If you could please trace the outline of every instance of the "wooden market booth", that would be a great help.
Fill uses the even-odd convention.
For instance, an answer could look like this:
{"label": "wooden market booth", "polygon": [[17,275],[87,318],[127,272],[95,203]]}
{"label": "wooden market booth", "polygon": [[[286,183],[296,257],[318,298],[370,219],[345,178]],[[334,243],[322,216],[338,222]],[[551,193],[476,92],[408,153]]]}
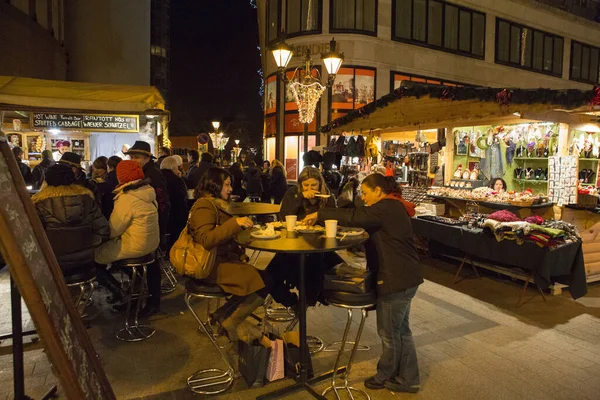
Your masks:
{"label": "wooden market booth", "polygon": [[56,81],[4,76],[0,76],[0,108],[2,127],[11,145],[24,148],[25,158],[33,168],[41,159],[41,151],[46,150],[57,151],[57,142],[66,140],[71,143],[71,150],[81,155],[83,160],[90,162],[100,155],[111,156],[119,153],[124,144],[132,145],[136,139],[150,142],[157,152],[159,146],[169,146],[168,123],[171,115],[165,109],[165,102],[158,90],[151,86],[117,85],[77,82]]}
{"label": "wooden market booth", "polygon": [[[513,157],[512,165],[506,168],[504,176],[509,188],[518,191],[530,188],[536,193],[547,195],[555,189],[549,190],[548,179],[523,179],[514,171],[518,168],[535,170],[548,168],[549,156],[565,156],[576,153],[572,144],[583,135],[596,143],[596,149],[600,147],[600,108],[596,105],[598,93],[577,90],[521,89],[510,90],[489,88],[445,87],[414,83],[403,83],[402,87],[370,104],[322,127],[322,132],[332,135],[348,132],[375,132],[380,141],[407,133],[414,136],[415,131],[438,130],[437,144],[432,149],[442,148],[444,157],[439,157],[438,165],[445,164],[444,183],[449,186],[458,165],[478,164],[483,158],[469,147],[458,154],[457,135],[464,131],[487,133],[489,129],[526,129],[530,126],[555,134],[556,145],[553,153],[530,156]],[[513,209],[519,216],[540,215],[546,218],[562,219],[576,225],[583,240],[583,249],[587,282],[600,281],[600,208],[578,209],[575,190],[571,199],[560,206],[549,204],[543,207],[529,207],[521,209]],[[592,176],[597,178],[600,155],[597,150],[594,154],[578,157],[577,168],[593,171]],[[454,215],[464,213],[468,202],[454,199],[453,204],[446,205]],[[489,208],[484,204],[478,204],[479,210],[484,213],[494,212],[494,208]],[[503,159],[507,147],[505,143],[501,143]],[[588,181],[597,187],[596,179]]]}

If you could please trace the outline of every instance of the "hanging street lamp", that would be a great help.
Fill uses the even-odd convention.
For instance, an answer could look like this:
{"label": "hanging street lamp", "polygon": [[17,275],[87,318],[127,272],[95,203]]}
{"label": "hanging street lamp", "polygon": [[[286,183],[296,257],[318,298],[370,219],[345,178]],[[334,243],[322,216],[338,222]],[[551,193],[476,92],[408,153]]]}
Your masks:
{"label": "hanging street lamp", "polygon": [[304,64],[295,69],[293,76],[288,80],[285,74],[285,70],[293,55],[293,49],[283,41],[275,44],[271,50],[276,64],[278,68],[278,74],[284,83],[289,83],[289,87],[298,106],[299,116],[300,122],[304,124],[304,153],[308,152],[308,125],[313,121],[317,104],[325,89],[332,86],[344,59],[343,53],[337,52],[337,44],[334,38],[330,42],[330,47],[329,52],[321,54],[321,59],[328,73],[328,77],[327,82],[323,83],[318,69],[314,68],[311,57],[310,47],[307,49],[304,60]]}

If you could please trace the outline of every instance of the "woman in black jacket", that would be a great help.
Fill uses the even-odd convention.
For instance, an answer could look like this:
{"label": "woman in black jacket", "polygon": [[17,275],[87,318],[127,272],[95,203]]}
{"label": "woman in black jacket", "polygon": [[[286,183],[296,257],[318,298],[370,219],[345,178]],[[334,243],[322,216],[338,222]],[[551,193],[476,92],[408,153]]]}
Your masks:
{"label": "woman in black jacket", "polygon": [[377,328],[382,341],[383,353],[378,363],[376,375],[365,380],[365,387],[372,389],[380,389],[387,388],[394,392],[403,392],[416,393],[420,388],[420,381],[416,350],[409,324],[409,317],[411,302],[423,280],[420,269],[420,265],[413,239],[413,232],[409,217],[414,214],[414,205],[403,200],[394,178],[375,173],[370,175],[363,180],[361,186],[362,198],[367,206],[354,209],[322,209],[305,217],[304,222],[309,224],[334,218],[342,226],[363,228],[371,235],[365,245],[368,269],[376,273],[377,289]]}
{"label": "woman in black jacket", "polygon": [[32,199],[45,230],[49,241],[64,275],[73,275],[95,267],[94,256],[94,249],[110,237],[110,229],[107,221],[104,217],[91,191],[75,183],[75,175],[69,166],[57,164],[47,169],[45,179],[46,183],[40,192],[34,195]]}
{"label": "woman in black jacket", "polygon": [[187,187],[185,182],[181,176],[177,159],[173,156],[168,156],[163,159],[161,165],[161,171],[165,178],[167,183],[167,188],[171,204],[171,211],[169,220],[167,224],[167,232],[170,236],[167,245],[167,251],[170,251],[170,249],[175,242],[186,225],[189,213],[187,195]]}
{"label": "woman in black jacket", "polygon": [[271,185],[270,178],[271,178],[270,173],[270,163],[268,160],[264,160],[262,164],[261,177],[262,188],[261,197],[261,202],[266,203],[271,203],[270,186]]}
{"label": "woman in black jacket", "polygon": [[[336,204],[333,196],[331,196],[319,170],[313,167],[304,167],[298,179],[298,185],[289,189],[281,202],[280,216],[283,221],[287,215],[296,215],[299,221],[309,214],[325,208],[335,208]],[[299,254],[284,254],[280,253],[275,255],[267,267],[267,271],[273,277],[272,296],[276,301],[288,307],[294,306],[297,300],[296,295],[290,292],[292,288],[297,286],[297,271],[289,266],[299,265]],[[323,254],[311,254],[307,255],[307,296],[307,302],[311,305],[315,305],[318,300],[323,288],[323,272],[344,261],[335,253],[325,253]],[[317,194],[329,195],[329,197],[316,197]]]}
{"label": "woman in black jacket", "polygon": [[280,204],[282,200],[288,189],[286,176],[284,168],[282,163],[277,160],[273,160],[272,165],[270,171],[270,197],[274,198],[274,204]]}

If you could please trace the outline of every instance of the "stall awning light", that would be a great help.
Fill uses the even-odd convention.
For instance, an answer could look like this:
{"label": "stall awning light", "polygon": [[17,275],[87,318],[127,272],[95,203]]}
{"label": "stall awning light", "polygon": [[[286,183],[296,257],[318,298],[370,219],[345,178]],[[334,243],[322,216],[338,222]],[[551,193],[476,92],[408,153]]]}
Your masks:
{"label": "stall awning light", "polygon": [[282,42],[277,44],[273,47],[271,51],[275,60],[276,65],[280,69],[285,69],[290,61],[292,57],[293,53],[292,48],[285,43],[286,42]]}
{"label": "stall awning light", "polygon": [[321,54],[321,58],[326,68],[329,75],[336,75],[338,72],[343,62],[344,58],[343,53],[338,53],[336,49],[337,44],[334,38],[330,42],[330,52]]}
{"label": "stall awning light", "polygon": [[58,129],[50,129],[47,131],[53,134],[59,134],[61,131]]}

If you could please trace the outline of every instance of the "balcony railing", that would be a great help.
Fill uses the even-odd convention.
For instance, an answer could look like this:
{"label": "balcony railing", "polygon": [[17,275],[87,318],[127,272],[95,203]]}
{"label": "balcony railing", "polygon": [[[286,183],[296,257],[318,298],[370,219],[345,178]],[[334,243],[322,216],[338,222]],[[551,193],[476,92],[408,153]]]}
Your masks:
{"label": "balcony railing", "polygon": [[578,16],[584,18],[597,22],[600,22],[600,0],[536,0],[542,3],[558,8]]}

